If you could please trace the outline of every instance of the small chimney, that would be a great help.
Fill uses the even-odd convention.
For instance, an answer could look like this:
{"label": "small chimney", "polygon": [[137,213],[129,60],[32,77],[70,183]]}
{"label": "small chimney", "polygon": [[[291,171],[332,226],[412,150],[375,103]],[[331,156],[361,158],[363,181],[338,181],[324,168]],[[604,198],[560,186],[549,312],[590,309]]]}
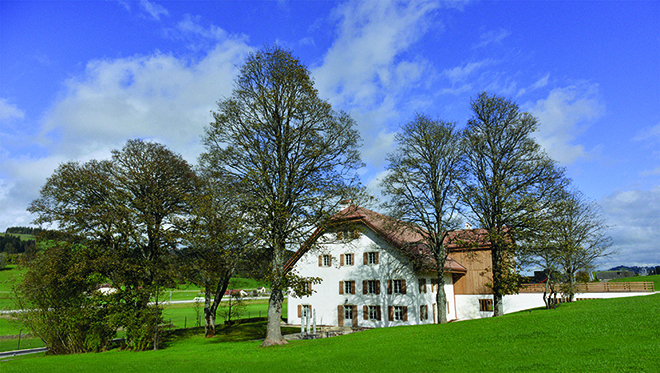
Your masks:
{"label": "small chimney", "polygon": [[472,229],[472,225],[468,222],[466,222],[465,225],[465,229]]}

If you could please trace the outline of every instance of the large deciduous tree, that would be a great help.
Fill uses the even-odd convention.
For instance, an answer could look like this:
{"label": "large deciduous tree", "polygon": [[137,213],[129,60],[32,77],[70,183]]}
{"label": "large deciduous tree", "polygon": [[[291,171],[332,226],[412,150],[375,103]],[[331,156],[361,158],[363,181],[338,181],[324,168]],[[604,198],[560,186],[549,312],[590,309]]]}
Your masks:
{"label": "large deciduous tree", "polygon": [[517,291],[519,283],[515,265],[514,250],[516,241],[520,241],[539,224],[540,213],[558,199],[566,182],[562,171],[542,150],[531,136],[538,125],[537,119],[528,113],[520,112],[517,104],[504,98],[483,93],[471,101],[472,116],[467,123],[465,138],[466,163],[470,178],[463,188],[464,200],[483,229],[487,230],[491,247],[492,263],[492,283],[494,316],[503,315],[503,296]]}
{"label": "large deciduous tree", "polygon": [[613,254],[610,250],[612,243],[611,237],[606,234],[607,226],[599,206],[596,202],[587,200],[581,191],[574,190],[568,192],[565,197],[555,205],[551,223],[550,240],[556,248],[556,260],[558,268],[564,276],[564,282],[561,287],[564,297],[570,302],[574,301],[576,272],[589,270],[595,260]]}
{"label": "large deciduous tree", "polygon": [[355,123],[346,113],[333,111],[330,104],[319,98],[308,71],[291,53],[278,47],[269,47],[250,55],[241,69],[231,96],[218,102],[218,111],[213,113],[214,121],[207,129],[204,141],[208,151],[202,156],[203,166],[243,183],[242,213],[247,224],[255,229],[255,236],[270,258],[271,295],[269,301],[267,334],[262,346],[286,343],[281,334],[280,325],[283,297],[287,284],[284,269],[286,249],[299,246],[315,227],[324,225],[341,198],[347,196],[350,189],[358,186],[356,169],[362,165],[358,151],[359,136],[355,129]]}
{"label": "large deciduous tree", "polygon": [[458,186],[459,180],[464,177],[463,162],[463,153],[459,134],[452,123],[432,120],[425,116],[418,114],[413,121],[406,124],[396,136],[397,147],[396,151],[388,155],[388,173],[382,183],[385,194],[391,196],[390,202],[386,204],[390,211],[390,215],[405,224],[393,223],[393,229],[413,229],[424,239],[414,244],[423,244],[429,248],[437,264],[438,291],[436,295],[438,323],[447,323],[446,298],[444,287],[445,264],[448,257],[447,243],[449,232],[456,229],[459,224],[457,217],[457,205],[459,201]]}
{"label": "large deciduous tree", "polygon": [[185,279],[203,288],[205,296],[204,315],[205,337],[213,337],[215,333],[215,322],[218,308],[233,275],[250,248],[250,235],[246,233],[240,214],[237,210],[237,189],[231,182],[204,177],[198,192],[192,199],[192,206],[189,229],[184,240],[186,247],[180,251],[179,256]]}
{"label": "large deciduous tree", "polygon": [[195,190],[196,176],[187,162],[160,144],[130,139],[123,148],[112,152],[112,159],[107,161],[71,162],[60,165],[41,190],[41,196],[31,204],[28,210],[38,215],[34,223],[55,223],[60,231],[108,257],[114,263],[104,268],[101,274],[107,277],[118,290],[115,296],[125,308],[117,314],[118,323],[126,327],[129,346],[135,349],[145,349],[153,343],[157,347],[157,335],[144,325],[156,327],[160,316],[159,308],[149,306],[150,294],[158,294],[158,288],[171,283],[171,255],[167,255],[168,250],[176,247],[181,238],[187,220],[183,218],[189,211],[190,196]]}

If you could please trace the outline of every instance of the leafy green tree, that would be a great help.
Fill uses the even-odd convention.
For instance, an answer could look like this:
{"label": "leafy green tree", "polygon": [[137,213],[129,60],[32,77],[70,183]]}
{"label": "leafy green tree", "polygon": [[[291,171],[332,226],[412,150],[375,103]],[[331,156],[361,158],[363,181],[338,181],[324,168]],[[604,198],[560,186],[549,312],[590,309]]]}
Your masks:
{"label": "leafy green tree", "polygon": [[468,121],[465,136],[466,165],[470,176],[463,188],[463,201],[470,209],[482,228],[486,229],[491,246],[492,266],[492,289],[494,297],[494,316],[503,315],[503,295],[517,292],[521,279],[515,266],[515,254],[516,242],[521,242],[541,224],[543,211],[559,198],[566,183],[563,173],[531,137],[538,124],[536,119],[530,113],[521,113],[516,103],[500,97],[483,93],[471,101],[472,117]]}
{"label": "leafy green tree", "polygon": [[117,327],[112,320],[113,307],[108,297],[97,291],[104,279],[99,275],[98,268],[105,266],[104,262],[107,258],[99,257],[99,253],[84,245],[63,240],[47,242],[44,250],[27,256],[24,264],[26,271],[16,289],[19,305],[25,312],[19,313],[19,317],[35,336],[41,339],[51,354],[66,354],[105,350],[115,335]]}
{"label": "leafy green tree", "polygon": [[151,337],[157,348],[157,328],[160,312],[158,306],[149,307],[150,296],[155,293],[157,301],[160,287],[172,284],[173,272],[173,261],[167,250],[177,247],[186,228],[191,196],[196,189],[196,175],[186,161],[160,144],[130,139],[122,149],[113,151],[111,160],[103,161],[94,160],[84,163],[71,162],[60,165],[42,188],[40,197],[32,202],[28,210],[36,214],[35,224],[55,223],[66,236],[73,237],[111,260],[112,264],[102,269],[101,274],[109,279],[117,290],[114,296],[122,307],[116,316],[121,324],[127,328],[128,346],[137,349],[147,348],[146,337],[140,333],[151,332],[142,325],[153,325],[155,330]]}
{"label": "leafy green tree", "polygon": [[386,205],[390,211],[390,215],[406,224],[397,224],[393,222],[393,229],[403,229],[416,231],[421,238],[421,242],[411,243],[425,245],[430,251],[436,263],[436,273],[439,290],[436,295],[438,323],[447,323],[446,296],[444,289],[445,281],[445,267],[448,257],[447,247],[449,232],[456,229],[460,223],[457,217],[459,197],[458,188],[459,182],[465,175],[463,167],[463,154],[459,132],[455,130],[454,124],[430,119],[423,115],[417,114],[413,121],[406,124],[395,138],[397,145],[396,151],[388,156],[388,173],[382,182],[385,194],[391,196],[391,201]]}
{"label": "leafy green tree", "polygon": [[218,111],[213,113],[214,121],[206,130],[204,141],[207,151],[201,158],[203,167],[243,184],[240,209],[247,225],[254,229],[254,234],[270,261],[271,295],[269,301],[267,334],[262,346],[287,343],[281,335],[280,324],[284,291],[287,287],[287,274],[284,270],[286,250],[298,247],[310,234],[312,229],[322,226],[329,218],[342,198],[350,197],[352,189],[359,186],[356,169],[362,166],[358,151],[359,137],[353,120],[345,113],[333,111],[330,104],[320,99],[307,70],[291,53],[278,47],[267,48],[250,55],[241,69],[231,96],[218,102]]}

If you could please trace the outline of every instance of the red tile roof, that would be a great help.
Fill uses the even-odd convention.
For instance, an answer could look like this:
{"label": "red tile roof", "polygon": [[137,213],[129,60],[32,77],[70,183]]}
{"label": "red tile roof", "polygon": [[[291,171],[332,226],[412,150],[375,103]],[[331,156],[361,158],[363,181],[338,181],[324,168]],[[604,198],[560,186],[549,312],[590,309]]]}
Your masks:
{"label": "red tile roof", "polygon": [[[435,258],[428,246],[421,242],[423,238],[423,232],[406,226],[401,222],[389,217],[361,207],[351,205],[334,215],[331,219],[339,224],[361,223],[369,227],[374,231],[412,259],[417,269],[434,270],[437,266]],[[472,245],[479,250],[488,247],[486,239],[486,231],[482,229],[471,229],[467,230],[452,231],[444,241],[450,251],[456,251],[468,249]],[[293,256],[285,265],[285,271],[289,270],[310,247],[312,242],[320,236],[321,230],[317,229],[307,241]],[[445,270],[454,273],[464,273],[468,271],[464,267],[450,257],[445,264]]]}

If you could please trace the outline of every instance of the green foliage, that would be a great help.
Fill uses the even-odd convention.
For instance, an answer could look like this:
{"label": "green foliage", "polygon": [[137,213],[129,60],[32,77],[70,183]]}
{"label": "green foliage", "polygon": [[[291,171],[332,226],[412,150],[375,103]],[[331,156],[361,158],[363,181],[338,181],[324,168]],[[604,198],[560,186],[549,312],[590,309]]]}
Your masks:
{"label": "green foliage", "polygon": [[96,291],[102,280],[96,273],[97,264],[101,259],[85,246],[66,242],[59,242],[34,255],[25,262],[26,271],[16,290],[17,299],[21,308],[26,311],[17,315],[31,331],[33,335],[39,337],[53,354],[63,354],[105,350],[114,335],[116,328],[110,320],[110,309],[107,297]]}
{"label": "green foliage", "polygon": [[121,372],[156,371],[160,372],[203,371],[335,372],[339,370],[358,372],[393,371],[410,372],[433,372],[437,371],[466,372],[657,372],[657,357],[660,352],[660,307],[660,294],[637,297],[584,301],[567,304],[555,310],[538,309],[499,317],[437,325],[379,328],[340,337],[306,341],[295,341],[286,346],[270,349],[258,348],[259,342],[251,339],[263,338],[264,324],[238,325],[229,333],[210,339],[193,330],[175,334],[165,350],[139,354],[121,351],[57,357],[14,357],[2,362],[3,372],[96,372],[101,366],[104,372]]}

